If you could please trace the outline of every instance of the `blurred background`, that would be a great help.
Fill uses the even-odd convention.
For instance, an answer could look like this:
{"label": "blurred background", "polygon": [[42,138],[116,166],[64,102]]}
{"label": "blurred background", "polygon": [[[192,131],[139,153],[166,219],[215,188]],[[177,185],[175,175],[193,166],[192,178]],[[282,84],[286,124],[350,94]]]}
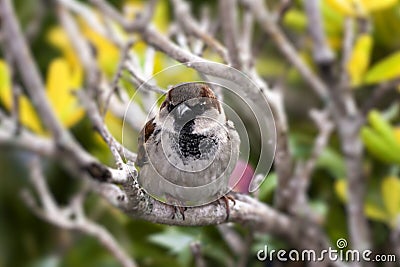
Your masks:
{"label": "blurred background", "polygon": [[[357,102],[362,106],[378,95],[374,111],[367,116],[360,133],[366,152],[361,166],[365,174],[367,191],[364,207],[375,253],[395,253],[393,234],[400,226],[400,139],[398,82],[383,90],[381,85],[400,79],[400,2],[395,0],[370,1],[366,0],[352,1],[322,0],[318,1],[328,44],[337,58],[341,58],[345,19],[352,18],[356,27],[367,27],[355,36],[351,55],[345,65],[351,88]],[[26,206],[20,198],[21,189],[30,188],[28,180],[29,171],[25,164],[31,155],[2,142],[0,149],[0,267],[18,266],[41,267],[72,266],[119,266],[118,262],[94,239],[80,233],[58,228],[36,217]],[[240,225],[231,226],[250,246],[244,260],[235,254],[226,243],[217,227],[179,227],[159,225],[131,218],[116,209],[94,193],[90,193],[85,205],[87,216],[107,228],[140,266],[194,266],[194,259],[190,246],[193,242],[201,244],[202,253],[209,266],[234,266],[241,261],[244,266],[280,266],[281,263],[261,262],[256,259],[256,252],[267,244],[271,249],[292,248],[289,242],[269,234],[249,235],[249,229]],[[112,166],[115,162],[108,148],[93,128],[71,91],[81,87],[85,79],[83,69],[57,17],[55,0],[12,0],[16,13],[46,86],[47,94],[60,120],[89,152],[104,163]],[[323,106],[298,72],[282,55],[277,47],[259,26],[254,26],[252,53],[256,71],[266,80],[270,87],[279,87],[284,96],[285,110],[289,125],[288,144],[294,160],[305,160],[310,157],[317,130],[309,115],[311,109]],[[348,200],[345,162],[337,135],[333,134],[317,160],[308,192],[311,207],[321,220],[322,228],[334,245],[339,238],[349,239],[345,205]],[[277,23],[295,46],[299,55],[316,73],[318,69],[312,57],[313,44],[307,29],[308,21],[303,1],[267,1],[271,10],[285,9]],[[81,18],[77,15],[78,26],[95,51],[97,62],[105,76],[112,79],[119,60],[120,50],[111,41],[97,33]],[[58,203],[65,204],[82,185],[80,180],[70,176],[58,163],[50,159],[43,159],[47,181]],[[8,55],[0,48],[0,107],[8,113],[11,108],[11,90],[12,78],[5,59]],[[164,35],[171,35],[171,25],[176,21],[170,1],[159,0],[151,23]],[[26,97],[20,101],[20,122],[34,133],[44,136],[48,135]],[[273,206],[277,179],[274,166],[258,193],[259,200]],[[218,21],[218,4],[213,1],[193,1],[189,1],[194,17],[208,15]],[[128,18],[133,18],[138,10],[143,8],[145,1],[134,0],[108,1]],[[121,141],[122,119],[108,112],[105,122],[115,137]],[[181,70],[174,75],[160,76],[157,82],[163,88],[176,83],[177,77],[182,76],[190,80],[194,72]],[[153,74],[177,63],[161,52],[155,52]],[[132,48],[143,62],[147,45],[139,40]],[[131,129],[125,144],[135,152],[137,131]],[[204,49],[202,56],[217,62],[223,62],[212,49]],[[122,83],[129,93],[136,89],[123,79]],[[250,155],[249,167],[255,164],[258,155]],[[307,266],[301,263],[288,263],[284,266]],[[214,35],[220,40],[220,29]],[[239,17],[244,11],[239,8]],[[381,266],[396,266],[387,263]]]}

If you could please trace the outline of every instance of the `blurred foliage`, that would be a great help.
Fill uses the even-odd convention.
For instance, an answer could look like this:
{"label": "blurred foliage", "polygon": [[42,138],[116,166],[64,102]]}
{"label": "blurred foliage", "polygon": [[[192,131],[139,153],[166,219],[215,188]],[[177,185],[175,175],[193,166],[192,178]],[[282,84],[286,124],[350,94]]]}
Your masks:
{"label": "blurred foliage", "polygon": [[[1,147],[0,154],[1,184],[0,189],[0,266],[30,266],[35,267],[78,266],[119,266],[114,258],[94,239],[54,227],[36,218],[23,204],[19,197],[20,190],[28,186],[27,175],[29,171],[23,166],[30,154],[15,151],[12,147]],[[353,87],[358,88],[363,99],[367,99],[377,83],[400,77],[400,3],[396,0],[323,0],[320,6],[329,45],[333,48],[337,57],[341,56],[344,19],[348,16],[361,20],[370,19],[372,31],[357,36],[350,59],[345,66]],[[58,117],[73,133],[86,149],[107,164],[113,164],[109,150],[92,128],[72,91],[84,86],[85,78],[83,69],[66,34],[57,21],[53,5],[36,5],[36,1],[15,0],[18,15],[24,30],[33,20],[40,20],[39,32],[30,39],[33,53],[46,83],[46,93]],[[235,257],[214,227],[202,227],[184,228],[157,225],[132,219],[113,208],[95,195],[91,195],[86,204],[87,215],[107,227],[142,266],[192,266],[194,261],[188,246],[192,241],[200,242],[206,260],[212,265],[229,265]],[[368,176],[368,194],[365,206],[365,212],[371,223],[376,248],[388,240],[388,229],[393,227],[396,219],[400,214],[400,131],[398,110],[385,106],[382,111],[373,110],[368,117],[368,121],[362,129],[361,136],[366,147],[365,172]],[[256,65],[257,71],[271,82],[285,80],[288,86],[286,104],[290,126],[290,148],[296,159],[306,160],[309,156],[316,132],[313,125],[307,117],[308,109],[317,101],[311,96],[304,97],[309,91],[296,70],[286,62],[267,39],[256,29],[254,42],[262,44],[258,52]],[[333,139],[318,160],[310,191],[312,206],[323,218],[326,231],[331,239],[347,238],[346,216],[343,204],[348,201],[345,165],[337,140]],[[289,37],[294,41],[303,59],[313,68],[311,57],[312,44],[307,33],[307,19],[301,1],[295,1],[295,5],[286,13],[282,23]],[[114,74],[119,57],[119,50],[108,40],[98,34],[80,19],[79,26],[95,50],[100,68],[110,78]],[[79,179],[67,175],[56,162],[47,159],[43,164],[52,190],[60,203],[65,203],[79,185]],[[174,72],[159,72],[177,62],[156,51],[153,71],[160,86],[164,87],[185,80],[197,79],[195,71],[180,69]],[[11,84],[13,80],[4,59],[4,55],[0,55],[0,100],[2,107],[9,111],[12,105]],[[33,131],[43,135],[47,134],[27,98],[24,94],[20,99],[21,123]],[[288,246],[286,242],[267,235],[258,236],[252,246],[249,266],[259,266],[254,253],[266,244],[276,249]],[[166,34],[172,15],[168,1],[160,0],[152,23],[161,31]],[[258,192],[259,199],[272,204],[277,177],[273,170]],[[109,1],[122,10],[127,17],[131,17],[144,5],[140,0]],[[122,121],[109,112],[104,120],[117,140],[121,138]],[[139,40],[132,49],[138,55],[139,63],[143,66],[146,53],[152,50]],[[192,1],[195,14],[205,2],[214,5],[212,1]],[[136,90],[125,81],[121,82],[131,96]],[[217,56],[207,49],[204,54],[208,59],[217,60]],[[248,231],[238,224],[236,228],[243,235]],[[135,142],[137,133],[131,133],[131,142]]]}
{"label": "blurred foliage", "polygon": [[392,127],[382,116],[379,112],[375,111],[371,111],[368,116],[368,120],[372,127],[366,126],[361,130],[361,136],[367,149],[377,158],[386,163],[391,163],[400,164],[400,140],[396,134],[395,128]]}

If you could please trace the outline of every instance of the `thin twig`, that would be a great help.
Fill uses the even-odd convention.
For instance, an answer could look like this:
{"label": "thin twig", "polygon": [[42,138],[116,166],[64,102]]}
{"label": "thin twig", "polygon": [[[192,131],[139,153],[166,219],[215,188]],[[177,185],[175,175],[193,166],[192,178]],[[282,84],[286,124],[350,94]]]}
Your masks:
{"label": "thin twig", "polygon": [[124,164],[121,155],[125,156],[129,161],[134,162],[136,161],[136,154],[132,152],[127,149],[115,139],[109,131],[107,127],[103,122],[102,118],[98,109],[93,101],[81,90],[78,94],[84,108],[85,108],[88,115],[95,129],[99,132],[103,139],[107,144],[114,157],[118,168],[123,169]]}
{"label": "thin twig", "polygon": [[232,66],[237,69],[241,69],[242,65],[239,53],[238,43],[238,34],[237,30],[238,28],[236,24],[237,22],[237,0],[219,0],[219,12],[221,20],[222,32],[224,38],[224,42],[227,48],[228,52],[229,59]]}
{"label": "thin twig", "polygon": [[241,254],[239,254],[239,258],[238,262],[237,267],[245,267],[249,265],[249,259],[251,256],[251,250],[252,244],[254,240],[253,232],[251,231],[249,231],[245,236],[243,245],[245,249],[243,250]]}
{"label": "thin twig", "polygon": [[198,267],[206,267],[206,263],[202,255],[201,246],[200,242],[194,241],[196,242],[194,242],[190,244],[190,248],[195,260],[195,266]]}
{"label": "thin twig", "polygon": [[128,56],[129,51],[133,44],[133,40],[129,40],[121,51],[120,58],[118,65],[111,84],[111,89],[106,98],[104,102],[104,107],[102,113],[102,117],[104,118],[111,100],[112,95],[119,92],[118,91],[119,86],[118,83],[122,76],[123,68],[125,62]]}
{"label": "thin twig", "polygon": [[232,225],[226,224],[221,224],[223,225],[218,225],[218,229],[221,235],[225,242],[229,247],[234,254],[238,255],[242,254],[245,249],[243,241],[239,234],[236,232]]}
{"label": "thin twig", "polygon": [[129,62],[126,62],[124,66],[127,71],[129,72],[131,80],[130,78],[130,80],[137,88],[141,88],[141,87],[145,90],[161,94],[165,94],[167,92],[166,91],[152,84],[150,84],[143,79],[143,78],[139,76],[137,72],[133,66],[134,65]]}
{"label": "thin twig", "polygon": [[254,59],[252,52],[252,41],[254,26],[254,17],[253,13],[247,10],[245,10],[245,12],[243,16],[243,22],[241,36],[242,36],[241,41],[242,39],[240,48],[241,52],[241,60],[243,63],[244,68],[248,69],[252,68]]}
{"label": "thin twig", "polygon": [[323,27],[323,23],[320,11],[319,2],[318,0],[305,0],[305,9],[308,19],[308,30],[313,41],[313,57],[315,62],[319,65],[325,65],[323,66],[329,65],[333,62],[334,58],[333,52],[328,45],[325,35]]}
{"label": "thin twig", "polygon": [[83,199],[81,195],[76,196],[68,207],[59,208],[48,188],[40,168],[40,162],[35,156],[30,165],[31,181],[43,207],[39,207],[30,194],[25,191],[23,198],[26,204],[36,215],[49,222],[62,228],[79,231],[94,237],[120,262],[123,267],[135,267],[136,263],[132,260],[109,232],[103,227],[89,220],[83,213]]}
{"label": "thin twig", "polygon": [[101,73],[99,68],[97,65],[96,60],[88,43],[83,37],[81,32],[78,26],[71,15],[68,10],[61,5],[59,5],[57,10],[58,14],[61,24],[65,30],[77,54],[80,61],[84,68],[87,79],[87,88],[94,97],[98,97],[99,93],[98,90],[98,86],[100,82]]}
{"label": "thin twig", "polygon": [[305,63],[301,58],[293,46],[289,41],[282,31],[278,26],[271,16],[265,5],[263,1],[259,0],[240,0],[244,5],[250,8],[258,22],[264,31],[270,36],[272,41],[275,43],[277,47],[282,53],[293,65],[299,72],[301,74],[305,81],[309,83],[316,94],[324,101],[329,101],[329,91],[327,85],[316,75],[312,71]]}
{"label": "thin twig", "polygon": [[280,3],[279,7],[277,8],[276,13],[277,22],[280,23],[283,19],[285,15],[290,9],[293,5],[294,0],[281,0]]}
{"label": "thin twig", "polygon": [[311,179],[312,172],[314,171],[317,161],[319,157],[325,148],[328,144],[329,138],[334,128],[334,124],[329,120],[329,114],[327,110],[319,111],[315,110],[311,110],[310,115],[317,127],[319,131],[318,136],[315,138],[310,157],[304,164],[302,162],[298,162],[295,171],[296,183],[294,184],[296,195],[296,199],[293,208],[297,213],[303,216],[307,216],[313,221],[317,223],[321,223],[321,219],[314,213],[310,209],[307,196],[307,192]]}
{"label": "thin twig", "polygon": [[174,0],[172,1],[176,18],[178,22],[181,26],[187,33],[195,36],[202,40],[206,44],[223,58],[225,62],[229,62],[229,60],[226,48],[217,40],[201,28],[197,21],[190,15],[190,9],[187,3],[181,0]]}
{"label": "thin twig", "polygon": [[45,8],[43,0],[40,0],[36,2],[35,10],[30,14],[33,14],[33,17],[29,22],[25,31],[25,36],[29,43],[32,43],[37,37],[40,32],[45,16]]}
{"label": "thin twig", "polygon": [[326,110],[322,111],[311,110],[310,115],[313,120],[317,126],[319,131],[318,135],[314,141],[314,146],[313,144],[311,155],[304,167],[303,174],[303,178],[309,179],[313,170],[314,170],[318,157],[320,156],[324,149],[327,145],[331,134],[334,128],[334,124],[329,120],[328,114]]}
{"label": "thin twig", "polygon": [[145,7],[141,13],[137,14],[136,18],[132,21],[128,21],[124,19],[124,17],[120,15],[118,11],[117,11],[110,5],[106,1],[102,0],[91,0],[91,2],[106,14],[112,19],[116,21],[124,27],[127,31],[132,32],[139,30],[143,28],[148,25],[151,20],[153,16],[157,0],[152,0],[148,1]]}
{"label": "thin twig", "polygon": [[389,81],[382,83],[375,88],[373,90],[372,95],[368,96],[368,98],[365,102],[361,109],[362,114],[365,116],[371,109],[375,108],[384,97],[389,93],[394,91],[400,84],[400,79],[394,79],[396,80]]}
{"label": "thin twig", "polygon": [[12,116],[15,122],[16,126],[15,130],[15,134],[18,135],[19,134],[21,130],[20,115],[20,98],[22,94],[22,91],[19,85],[18,84],[14,84],[13,86],[12,93],[12,104],[13,102],[12,111]]}

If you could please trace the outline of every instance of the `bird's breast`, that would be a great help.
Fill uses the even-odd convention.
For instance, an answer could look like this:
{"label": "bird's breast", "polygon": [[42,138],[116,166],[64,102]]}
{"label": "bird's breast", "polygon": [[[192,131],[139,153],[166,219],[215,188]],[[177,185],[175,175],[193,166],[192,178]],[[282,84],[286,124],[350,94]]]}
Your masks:
{"label": "bird's breast", "polygon": [[219,146],[220,141],[218,137],[214,135],[210,134],[206,134],[194,133],[193,129],[194,127],[194,123],[186,123],[181,129],[178,134],[172,134],[170,139],[174,139],[174,146],[173,148],[176,152],[181,158],[184,163],[188,163],[188,161],[199,160],[204,160],[214,156]]}

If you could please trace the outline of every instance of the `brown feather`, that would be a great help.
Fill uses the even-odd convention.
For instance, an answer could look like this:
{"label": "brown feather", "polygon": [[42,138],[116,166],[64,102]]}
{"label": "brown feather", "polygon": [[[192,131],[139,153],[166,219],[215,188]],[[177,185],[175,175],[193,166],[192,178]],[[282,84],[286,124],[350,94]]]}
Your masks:
{"label": "brown feather", "polygon": [[141,167],[145,164],[148,160],[146,152],[145,145],[146,142],[154,132],[155,128],[154,118],[147,122],[139,134],[138,143],[138,152],[136,162],[135,161],[136,166]]}

